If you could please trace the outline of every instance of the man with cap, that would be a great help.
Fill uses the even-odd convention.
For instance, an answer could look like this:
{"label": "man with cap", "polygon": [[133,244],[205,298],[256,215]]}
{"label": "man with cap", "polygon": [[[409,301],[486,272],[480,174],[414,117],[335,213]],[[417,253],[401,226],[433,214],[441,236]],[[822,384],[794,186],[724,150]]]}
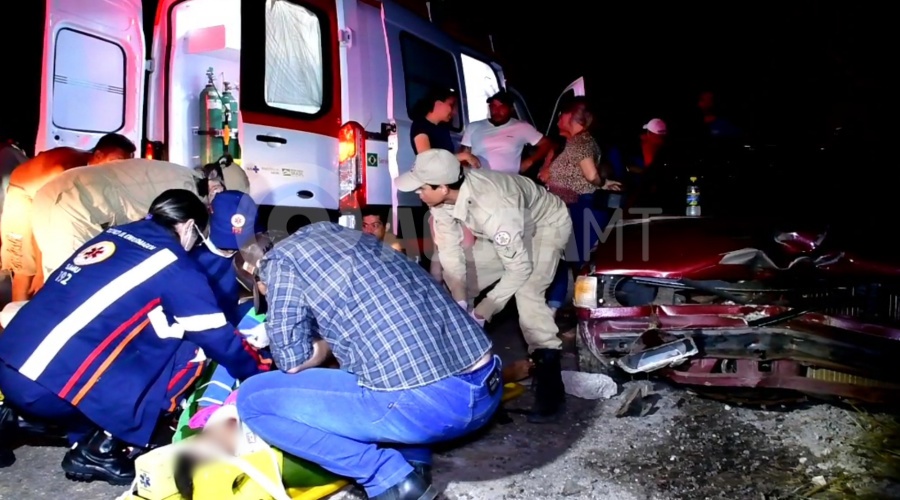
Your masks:
{"label": "man with cap", "polygon": [[667,125],[661,118],[653,118],[643,125],[639,141],[639,149],[630,154],[620,148],[611,148],[608,155],[608,162],[612,169],[611,178],[622,179],[627,187],[627,199],[626,206],[652,206],[656,203],[655,192],[656,186],[653,180],[658,172],[664,165],[668,158],[667,153]]}
{"label": "man with cap", "polygon": [[226,190],[215,196],[209,206],[210,213],[209,236],[199,234],[203,244],[193,249],[190,253],[207,277],[219,305],[230,324],[237,325],[253,304],[249,301],[239,306],[239,301],[242,289],[233,262],[234,258],[238,251],[255,238],[255,226],[258,207],[249,195],[233,190]]}
{"label": "man with cap", "polygon": [[[467,126],[461,141],[462,151],[468,151],[475,155],[480,161],[482,168],[510,174],[526,173],[531,167],[545,158],[551,152],[553,144],[530,124],[513,117],[513,96],[505,91],[499,91],[488,99],[490,118],[472,123]],[[523,152],[526,145],[536,146],[536,150],[523,160]]]}
{"label": "man with cap", "polygon": [[[553,420],[563,410],[564,390],[560,372],[561,343],[553,313],[546,303],[545,294],[554,277],[572,230],[572,224],[568,209],[561,199],[542,188],[526,177],[462,168],[454,155],[442,150],[429,150],[417,156],[412,170],[396,178],[397,189],[406,192],[416,192],[429,207],[434,219],[434,236],[446,282],[454,299],[462,306],[470,299],[466,290],[466,259],[462,246],[462,226],[469,228],[476,238],[473,256],[480,286],[492,284],[483,276],[500,276],[499,281],[474,308],[471,314],[481,325],[498,312],[515,296],[522,330],[535,364],[536,404],[528,420],[537,423]],[[477,245],[478,240],[490,245]]]}
{"label": "man with cap", "polygon": [[[2,269],[11,271],[13,275],[12,301],[27,300],[42,282],[40,275],[40,253],[36,247],[32,228],[33,200],[39,190],[64,172],[77,167],[101,165],[117,160],[133,158],[136,148],[129,139],[119,134],[105,134],[91,151],[83,151],[67,147],[59,147],[45,151],[18,166],[10,175],[8,188],[3,203],[3,217],[0,221],[0,236],[2,240]],[[65,252],[61,259],[66,260],[79,245]]]}

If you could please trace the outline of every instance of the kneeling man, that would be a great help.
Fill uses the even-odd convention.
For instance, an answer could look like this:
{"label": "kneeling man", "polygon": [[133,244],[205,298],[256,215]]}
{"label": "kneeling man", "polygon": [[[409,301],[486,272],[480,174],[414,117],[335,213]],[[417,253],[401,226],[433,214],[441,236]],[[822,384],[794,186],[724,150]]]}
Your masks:
{"label": "kneeling man", "polygon": [[[242,384],[236,402],[241,421],[266,442],[290,454],[315,463],[336,474],[356,480],[373,500],[431,500],[437,496],[430,477],[431,445],[467,434],[485,425],[499,406],[502,393],[500,360],[491,353],[491,342],[477,323],[444,292],[421,266],[360,232],[324,222],[309,225],[275,245],[261,260],[247,251],[246,262],[259,262],[257,304],[268,312],[266,330],[278,371],[253,377]],[[328,348],[340,364],[340,369],[311,368]]]}

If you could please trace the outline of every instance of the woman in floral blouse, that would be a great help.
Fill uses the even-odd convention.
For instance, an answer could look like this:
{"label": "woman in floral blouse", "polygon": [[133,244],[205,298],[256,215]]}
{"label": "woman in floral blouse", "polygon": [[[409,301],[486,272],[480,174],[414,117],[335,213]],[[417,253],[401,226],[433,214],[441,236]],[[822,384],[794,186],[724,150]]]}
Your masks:
{"label": "woman in floral blouse", "polygon": [[599,230],[603,230],[609,219],[608,211],[596,208],[594,192],[598,189],[617,191],[621,189],[621,183],[603,178],[599,171],[600,148],[587,130],[593,121],[593,115],[583,97],[576,97],[563,108],[558,120],[559,133],[567,140],[562,152],[551,161],[545,162],[545,166],[539,174],[539,179],[545,183],[550,191],[558,196],[568,205],[572,221],[573,233],[566,255],[567,266],[560,266],[550,290],[548,304],[556,311],[565,299],[568,283],[568,269],[575,274],[587,260],[591,249],[599,240]]}

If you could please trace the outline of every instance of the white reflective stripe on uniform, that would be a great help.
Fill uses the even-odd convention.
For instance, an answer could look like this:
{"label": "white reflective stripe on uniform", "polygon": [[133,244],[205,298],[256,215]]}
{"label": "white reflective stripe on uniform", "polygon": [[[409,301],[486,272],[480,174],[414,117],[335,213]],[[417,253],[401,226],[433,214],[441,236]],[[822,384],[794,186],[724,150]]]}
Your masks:
{"label": "white reflective stripe on uniform", "polygon": [[201,332],[222,327],[228,324],[224,314],[220,313],[203,314],[186,317],[175,317],[176,322],[183,327],[186,332]]}
{"label": "white reflective stripe on uniform", "polygon": [[177,260],[176,255],[167,248],[156,253],[110,282],[86,300],[63,320],[56,325],[25,362],[19,370],[21,374],[32,380],[36,380],[69,340],[127,293],[144,283]]}

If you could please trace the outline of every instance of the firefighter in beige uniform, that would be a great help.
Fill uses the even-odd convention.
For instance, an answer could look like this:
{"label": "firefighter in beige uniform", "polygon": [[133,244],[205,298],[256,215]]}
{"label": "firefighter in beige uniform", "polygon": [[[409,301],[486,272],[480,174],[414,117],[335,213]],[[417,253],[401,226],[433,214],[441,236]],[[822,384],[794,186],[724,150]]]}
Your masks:
{"label": "firefighter in beige uniform", "polygon": [[[468,227],[477,238],[473,255],[476,271],[501,276],[500,281],[472,311],[473,317],[481,324],[498,312],[515,296],[522,330],[535,364],[536,403],[529,420],[533,422],[551,421],[562,411],[565,394],[560,371],[561,342],[552,312],[546,303],[545,294],[555,275],[556,269],[572,232],[571,220],[566,206],[561,200],[525,177],[486,171],[463,169],[455,155],[445,150],[431,149],[417,156],[413,170],[398,177],[395,185],[403,192],[416,191],[429,207],[434,219],[434,234],[446,282],[455,300],[463,306],[469,298],[466,289],[466,261],[462,246],[462,224]],[[479,285],[487,282],[479,276]],[[478,245],[488,241],[491,245]]]}
{"label": "firefighter in beige uniform", "polygon": [[83,244],[109,227],[137,221],[146,215],[153,200],[167,189],[186,189],[204,198],[207,194],[208,185],[202,174],[187,167],[167,162],[137,158],[113,162],[91,167],[81,167],[64,172],[41,188],[34,196],[32,222],[35,241],[42,255],[42,265],[45,280]]}

